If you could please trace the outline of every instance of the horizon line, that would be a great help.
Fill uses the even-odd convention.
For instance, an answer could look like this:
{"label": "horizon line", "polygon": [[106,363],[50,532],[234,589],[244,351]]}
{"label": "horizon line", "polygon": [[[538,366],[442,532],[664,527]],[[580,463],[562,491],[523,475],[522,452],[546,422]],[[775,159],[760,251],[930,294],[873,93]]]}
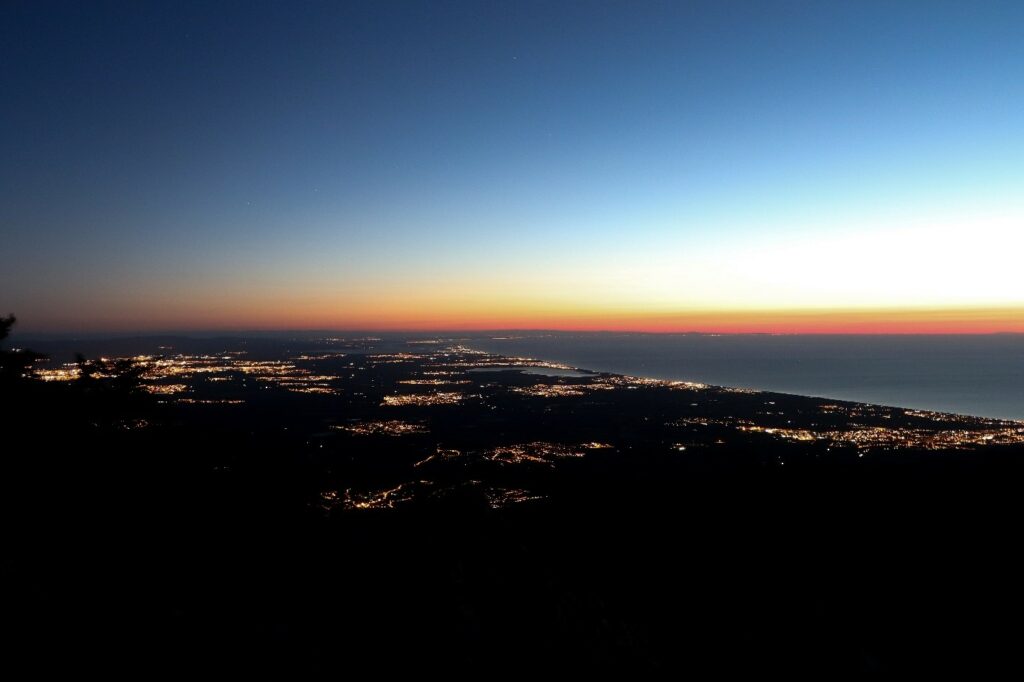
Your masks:
{"label": "horizon line", "polygon": [[[371,336],[420,336],[424,337],[508,334],[652,335],[667,336],[948,336],[1024,336],[1024,330],[907,331],[857,330],[836,331],[820,330],[796,331],[770,331],[630,329],[603,328],[593,329],[539,327],[531,328],[419,329],[329,328],[261,328],[123,330],[12,332],[8,340],[48,341],[52,340],[153,338],[164,337],[194,337],[227,338],[231,337],[330,334],[364,337]],[[354,341],[361,338],[351,338],[343,340]]]}

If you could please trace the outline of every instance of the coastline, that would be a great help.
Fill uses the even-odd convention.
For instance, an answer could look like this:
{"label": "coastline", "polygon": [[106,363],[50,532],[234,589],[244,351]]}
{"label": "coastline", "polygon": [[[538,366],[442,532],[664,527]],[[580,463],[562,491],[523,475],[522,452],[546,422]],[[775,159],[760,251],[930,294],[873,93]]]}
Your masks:
{"label": "coastline", "polygon": [[1012,421],[1024,421],[1024,346],[1013,336],[980,338],[942,337],[889,339],[840,336],[829,337],[740,335],[704,336],[682,335],[545,335],[474,339],[471,346],[482,351],[527,357],[595,371],[669,381],[692,381],[718,386]]}

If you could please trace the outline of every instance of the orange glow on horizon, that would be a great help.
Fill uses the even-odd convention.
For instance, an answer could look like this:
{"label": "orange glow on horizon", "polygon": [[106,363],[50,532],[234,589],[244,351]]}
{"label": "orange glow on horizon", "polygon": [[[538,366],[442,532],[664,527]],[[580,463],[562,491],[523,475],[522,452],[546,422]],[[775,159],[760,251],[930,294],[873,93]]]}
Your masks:
{"label": "orange glow on horizon", "polygon": [[505,330],[599,331],[665,333],[693,332],[712,333],[821,334],[959,334],[1024,333],[1024,307],[925,309],[791,310],[713,310],[666,312],[583,311],[553,307],[529,310],[524,306],[488,307],[477,305],[452,306],[443,308],[411,305],[400,310],[389,306],[351,306],[347,312],[327,311],[311,302],[304,306],[286,305],[261,306],[259,310],[210,306],[202,310],[163,310],[164,315],[130,314],[102,319],[90,318],[87,325],[68,320],[50,320],[25,330],[30,331],[147,332],[178,330],[236,331],[337,330],[395,332],[461,332]]}

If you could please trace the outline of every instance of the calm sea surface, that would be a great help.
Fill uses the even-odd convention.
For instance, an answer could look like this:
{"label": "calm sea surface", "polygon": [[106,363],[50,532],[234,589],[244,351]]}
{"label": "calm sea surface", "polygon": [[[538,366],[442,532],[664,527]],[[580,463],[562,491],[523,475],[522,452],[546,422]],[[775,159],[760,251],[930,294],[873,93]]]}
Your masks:
{"label": "calm sea surface", "polygon": [[596,333],[592,334],[539,334],[505,339],[489,338],[474,340],[470,345],[485,351],[565,363],[580,368],[662,379],[680,379],[722,385],[999,418],[1024,419],[1024,335],[909,335],[903,336],[843,335],[665,335]]}

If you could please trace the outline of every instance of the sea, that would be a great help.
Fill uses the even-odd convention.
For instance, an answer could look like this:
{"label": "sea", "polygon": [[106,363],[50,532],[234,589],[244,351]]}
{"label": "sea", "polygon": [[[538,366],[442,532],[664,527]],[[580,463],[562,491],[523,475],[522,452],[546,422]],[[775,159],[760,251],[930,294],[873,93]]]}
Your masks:
{"label": "sea", "polygon": [[711,384],[1004,419],[1024,420],[1024,334],[962,335],[829,335],[570,333],[507,334],[474,339],[468,345],[484,351],[568,364],[576,368],[669,380],[686,380]]}

